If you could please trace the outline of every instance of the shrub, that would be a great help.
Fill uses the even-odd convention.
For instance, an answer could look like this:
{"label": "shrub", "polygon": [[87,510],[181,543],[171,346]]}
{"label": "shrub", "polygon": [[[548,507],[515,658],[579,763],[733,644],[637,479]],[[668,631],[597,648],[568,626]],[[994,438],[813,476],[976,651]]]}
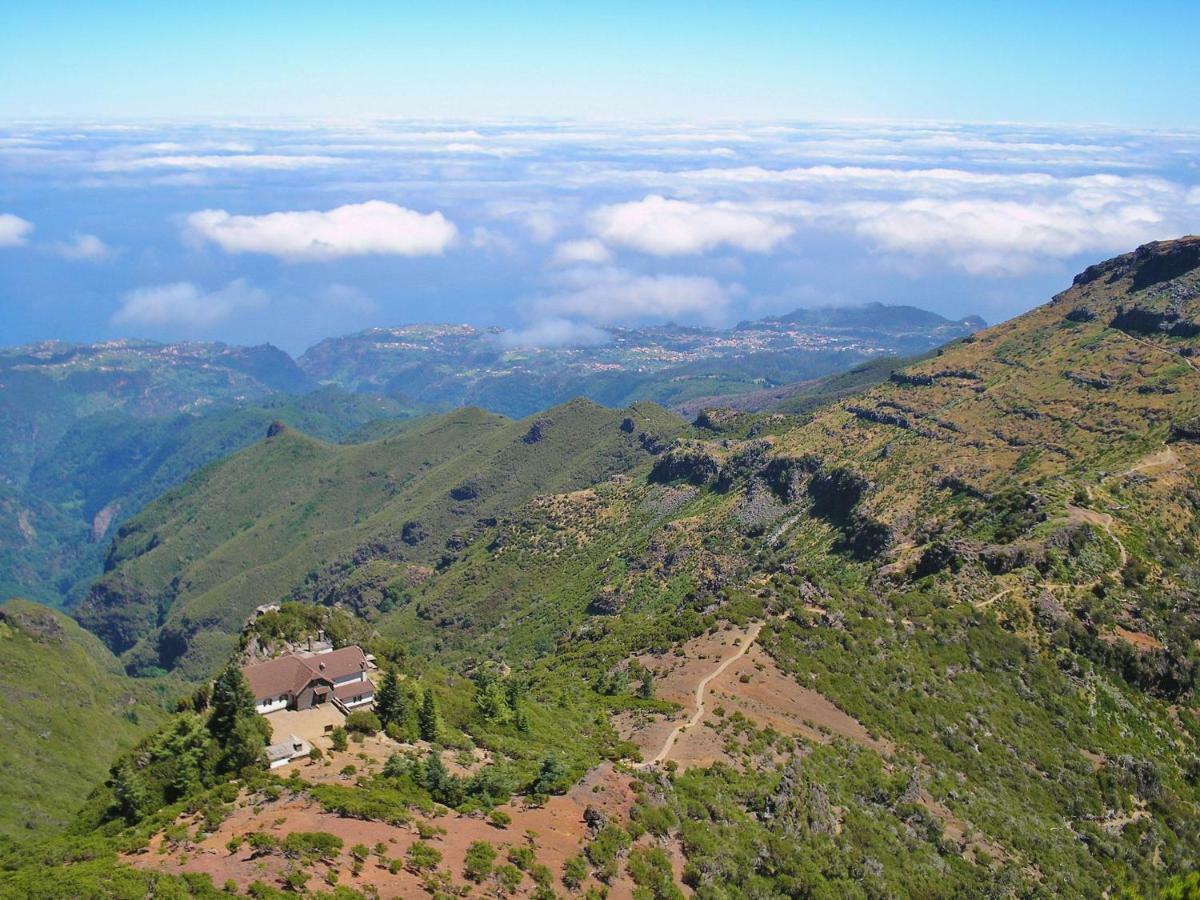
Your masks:
{"label": "shrub", "polygon": [[521,846],[519,847],[510,847],[507,853],[507,860],[518,868],[524,871],[530,871],[535,862],[535,854],[533,848],[528,846]]}
{"label": "shrub", "polygon": [[627,867],[630,876],[642,891],[655,900],[683,900],[683,894],[674,883],[669,859],[662,849],[655,847],[639,847],[631,851]]}
{"label": "shrub", "polygon": [[408,866],[417,873],[435,869],[442,862],[442,853],[435,848],[421,841],[417,841],[410,846],[406,854]]}
{"label": "shrub", "polygon": [[510,894],[517,890],[523,879],[523,873],[513,865],[505,864],[495,869],[495,877],[499,890],[505,894]]}
{"label": "shrub", "polygon": [[619,873],[615,860],[631,845],[630,837],[625,830],[614,824],[610,824],[605,826],[587,846],[584,851],[588,859],[596,869],[601,880],[610,881]]}
{"label": "shrub", "polygon": [[306,862],[314,861],[318,859],[328,861],[336,858],[343,845],[342,839],[332,834],[324,832],[293,832],[288,835],[283,842],[282,847],[285,853],[297,857]]}
{"label": "shrub", "polygon": [[345,751],[348,747],[348,736],[345,728],[341,726],[337,726],[331,731],[330,736],[331,744],[334,751]]}
{"label": "shrub", "polygon": [[506,828],[512,821],[511,817],[507,812],[497,809],[488,814],[487,821],[493,826],[499,828]]}
{"label": "shrub", "polygon": [[470,880],[481,883],[492,871],[497,854],[496,850],[490,842],[484,841],[474,841],[469,846],[466,853],[464,863],[464,876]]}
{"label": "shrub", "polygon": [[369,735],[373,735],[382,729],[382,725],[377,715],[369,710],[356,710],[348,714],[345,721],[345,728],[349,731]]}
{"label": "shrub", "polygon": [[579,889],[588,875],[589,869],[587,861],[582,855],[577,855],[567,860],[563,867],[562,882],[567,888],[574,891]]}

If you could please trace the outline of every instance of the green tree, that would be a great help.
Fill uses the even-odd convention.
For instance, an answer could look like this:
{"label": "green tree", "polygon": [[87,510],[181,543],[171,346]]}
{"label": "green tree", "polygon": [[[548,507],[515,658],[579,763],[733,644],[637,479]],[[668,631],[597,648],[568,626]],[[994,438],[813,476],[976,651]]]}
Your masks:
{"label": "green tree", "polygon": [[434,696],[431,688],[425,687],[422,702],[418,715],[419,732],[422,739],[432,742],[438,740],[439,728],[438,715]]}
{"label": "green tree", "polygon": [[243,716],[236,721],[231,734],[224,745],[224,752],[221,762],[221,770],[235,772],[249,766],[258,765],[264,762],[264,752],[270,735],[270,725],[261,717],[256,714],[252,714],[248,717]]}
{"label": "green tree", "polygon": [[135,823],[141,819],[148,803],[148,793],[128,760],[123,760],[113,768],[110,783],[114,796],[114,803],[117,810],[127,822]]}
{"label": "green tree", "polygon": [[398,676],[394,667],[389,667],[384,674],[375,698],[375,711],[383,726],[402,723],[408,712],[405,708],[404,697],[400,688]]}
{"label": "green tree", "polygon": [[532,793],[546,795],[556,793],[562,793],[567,788],[568,773],[556,755],[550,754],[543,759],[539,772],[531,788]]}
{"label": "green tree", "polygon": [[463,792],[461,782],[450,773],[437,752],[431,751],[427,757],[421,775],[421,782],[436,802],[455,807],[461,801]]}
{"label": "green tree", "polygon": [[239,667],[231,663],[218,677],[213,687],[210,701],[212,710],[208,721],[209,729],[218,742],[223,746],[227,743],[233,733],[239,719],[257,715],[255,707],[255,698],[245,677]]}
{"label": "green tree", "polygon": [[246,766],[260,763],[271,732],[270,725],[256,712],[254,695],[240,668],[231,663],[218,677],[213,687],[208,728],[222,750],[220,768],[224,771],[236,771]]}

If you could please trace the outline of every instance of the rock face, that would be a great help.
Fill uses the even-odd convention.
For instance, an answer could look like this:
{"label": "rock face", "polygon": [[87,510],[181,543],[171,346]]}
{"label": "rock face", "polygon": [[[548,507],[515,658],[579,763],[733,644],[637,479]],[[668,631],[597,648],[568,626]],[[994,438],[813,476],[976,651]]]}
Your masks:
{"label": "rock face", "polygon": [[655,464],[651,473],[651,480],[659,483],[681,480],[697,485],[702,485],[715,481],[720,472],[720,461],[704,447],[688,444],[671,447]]}
{"label": "rock face", "polygon": [[1142,290],[1153,285],[1179,277],[1200,266],[1200,237],[1193,236],[1171,241],[1155,242],[1144,245],[1132,252],[1089,267],[1074,278],[1074,285],[1081,286],[1105,278],[1111,283],[1133,273],[1133,290]]}
{"label": "rock face", "polygon": [[1195,443],[1200,443],[1200,416],[1180,423],[1176,423],[1172,425],[1169,438],[1170,441],[1185,441]]}
{"label": "rock face", "polygon": [[534,444],[539,442],[544,438],[547,431],[553,424],[552,420],[545,418],[538,418],[531,426],[527,432],[522,438],[522,441],[527,444]]}
{"label": "rock face", "polygon": [[120,510],[121,504],[116,500],[105,505],[93,518],[91,526],[91,541],[96,542],[101,540],[107,532],[113,520]]}
{"label": "rock face", "polygon": [[1200,335],[1200,324],[1183,318],[1180,313],[1170,310],[1161,312],[1135,306],[1120,309],[1110,322],[1111,327],[1127,332],[1150,335],[1155,334],[1163,334],[1173,337],[1195,337]]}
{"label": "rock face", "polygon": [[402,526],[401,538],[404,543],[410,546],[416,546],[428,537],[428,532],[420,522],[416,521],[409,521]]}

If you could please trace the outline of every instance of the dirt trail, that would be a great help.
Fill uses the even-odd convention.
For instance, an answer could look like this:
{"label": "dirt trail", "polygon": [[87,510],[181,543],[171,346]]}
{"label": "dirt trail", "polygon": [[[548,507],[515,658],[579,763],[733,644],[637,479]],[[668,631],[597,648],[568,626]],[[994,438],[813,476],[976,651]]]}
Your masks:
{"label": "dirt trail", "polygon": [[996,593],[986,600],[976,605],[975,609],[983,609],[991,606],[1001,598],[1007,594],[1015,590],[1016,588],[1010,587]]}
{"label": "dirt trail", "polygon": [[750,628],[741,643],[738,652],[719,663],[716,668],[701,680],[697,685],[694,692],[695,711],[688,720],[676,726],[668,735],[662,747],[652,759],[642,764],[643,769],[662,763],[670,753],[683,730],[696,726],[703,718],[705,714],[704,700],[709,684],[744,655],[749,650],[762,628],[762,623],[755,623]]}
{"label": "dirt trail", "polygon": [[1128,469],[1113,477],[1125,477],[1153,468],[1164,466],[1178,466],[1180,461],[1173,447],[1167,447],[1162,450],[1149,455]]}

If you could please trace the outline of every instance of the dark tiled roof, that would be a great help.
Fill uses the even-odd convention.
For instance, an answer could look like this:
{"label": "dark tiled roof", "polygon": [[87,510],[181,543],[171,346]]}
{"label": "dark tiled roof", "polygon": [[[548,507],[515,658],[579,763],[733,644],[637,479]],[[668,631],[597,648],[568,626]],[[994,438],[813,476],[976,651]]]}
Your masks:
{"label": "dark tiled roof", "polygon": [[374,691],[374,686],[372,682],[368,680],[366,681],[350,682],[345,684],[336,686],[334,690],[334,697],[344,701],[355,697],[373,695]]}
{"label": "dark tiled roof", "polygon": [[305,657],[290,655],[244,667],[243,672],[257,701],[298,694],[312,681],[331,682],[340,678],[366,671],[367,667],[365,656],[358,646],[349,646],[336,651]]}

